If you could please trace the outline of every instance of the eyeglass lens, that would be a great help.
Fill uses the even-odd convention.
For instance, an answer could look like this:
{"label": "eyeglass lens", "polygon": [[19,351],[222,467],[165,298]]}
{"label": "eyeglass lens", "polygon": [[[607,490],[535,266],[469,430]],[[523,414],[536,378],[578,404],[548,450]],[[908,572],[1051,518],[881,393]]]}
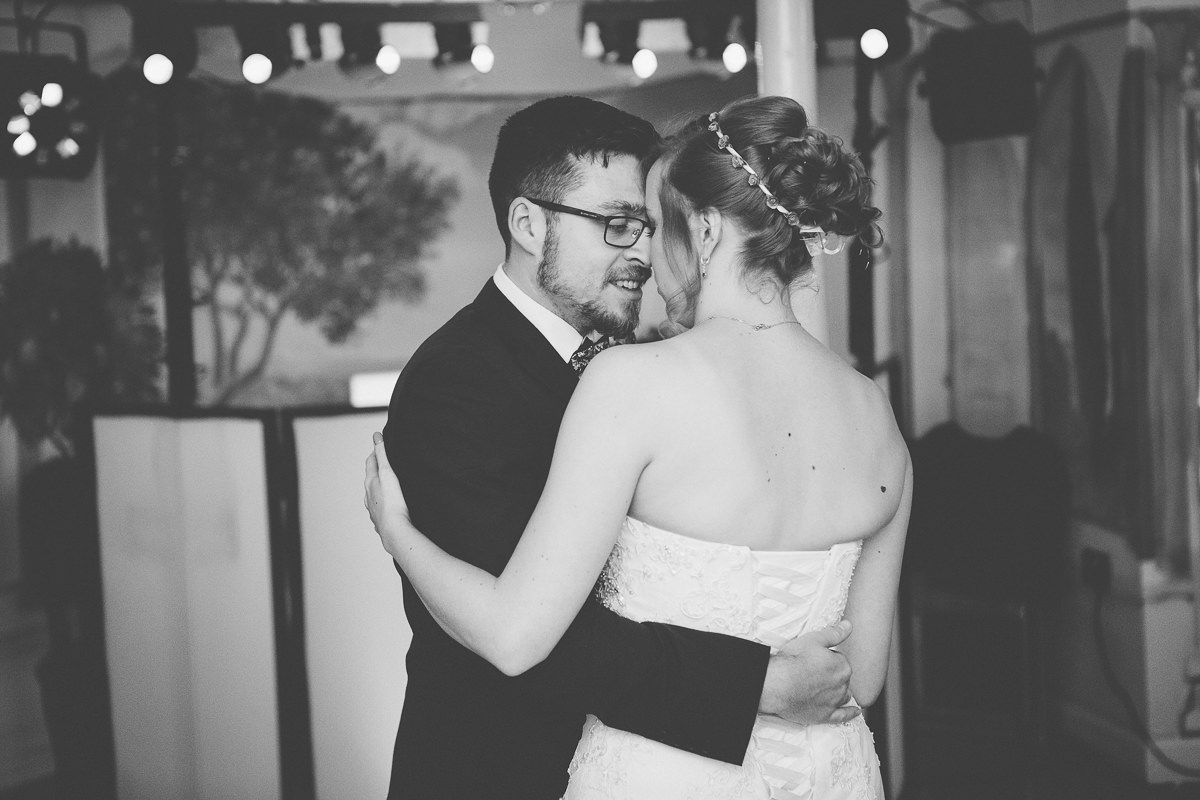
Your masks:
{"label": "eyeglass lens", "polygon": [[626,248],[634,245],[642,234],[646,226],[643,220],[631,217],[610,217],[607,221],[605,231],[605,242],[611,246]]}

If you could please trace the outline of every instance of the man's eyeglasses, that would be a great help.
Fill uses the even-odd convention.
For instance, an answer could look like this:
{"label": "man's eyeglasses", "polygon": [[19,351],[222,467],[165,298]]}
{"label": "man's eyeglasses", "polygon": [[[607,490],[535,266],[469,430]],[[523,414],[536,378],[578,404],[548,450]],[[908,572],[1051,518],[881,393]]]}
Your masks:
{"label": "man's eyeglasses", "polygon": [[606,244],[619,248],[628,248],[637,243],[643,232],[648,230],[650,235],[654,235],[655,227],[645,220],[634,216],[624,215],[603,215],[573,207],[533,198],[526,198],[531,202],[549,210],[575,215],[605,223],[604,240]]}
{"label": "man's eyeglasses", "polygon": [[830,232],[826,232],[819,228],[808,228],[799,230],[800,236],[807,246],[810,255],[814,256],[819,253],[830,254],[837,254],[843,249],[849,237]]}

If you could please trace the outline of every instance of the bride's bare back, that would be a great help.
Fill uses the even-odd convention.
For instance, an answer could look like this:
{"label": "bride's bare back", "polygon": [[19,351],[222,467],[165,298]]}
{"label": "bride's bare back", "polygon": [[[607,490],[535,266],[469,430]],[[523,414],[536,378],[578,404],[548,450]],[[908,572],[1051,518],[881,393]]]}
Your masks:
{"label": "bride's bare back", "polygon": [[837,543],[869,537],[892,519],[901,500],[907,453],[886,400],[879,388],[794,323],[759,331],[735,320],[713,319],[674,339],[630,349],[623,356],[632,363],[652,435],[651,459],[638,480],[629,515],[657,526],[697,538],[767,550],[823,550]]}

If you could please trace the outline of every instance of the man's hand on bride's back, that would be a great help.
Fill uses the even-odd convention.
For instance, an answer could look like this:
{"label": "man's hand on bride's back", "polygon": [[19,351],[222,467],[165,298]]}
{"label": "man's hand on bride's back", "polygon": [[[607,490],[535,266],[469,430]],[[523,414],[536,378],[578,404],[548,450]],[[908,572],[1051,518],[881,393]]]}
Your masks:
{"label": "man's hand on bride's back", "polygon": [[848,659],[836,649],[850,634],[850,622],[844,620],[836,625],[796,637],[770,659],[760,702],[760,712],[772,714],[800,724],[843,723],[861,714],[861,708],[846,704],[851,700],[849,688],[851,669]]}

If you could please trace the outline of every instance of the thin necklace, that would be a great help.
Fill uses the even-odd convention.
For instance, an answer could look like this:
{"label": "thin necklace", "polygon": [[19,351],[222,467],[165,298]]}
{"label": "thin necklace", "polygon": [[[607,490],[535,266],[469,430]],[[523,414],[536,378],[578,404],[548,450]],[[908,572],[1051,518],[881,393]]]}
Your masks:
{"label": "thin necklace", "polygon": [[784,320],[773,323],[752,323],[736,317],[717,315],[713,315],[706,318],[710,320],[715,319],[724,319],[734,321],[746,325],[755,331],[761,331],[787,324],[793,324],[802,325],[798,320]]}

